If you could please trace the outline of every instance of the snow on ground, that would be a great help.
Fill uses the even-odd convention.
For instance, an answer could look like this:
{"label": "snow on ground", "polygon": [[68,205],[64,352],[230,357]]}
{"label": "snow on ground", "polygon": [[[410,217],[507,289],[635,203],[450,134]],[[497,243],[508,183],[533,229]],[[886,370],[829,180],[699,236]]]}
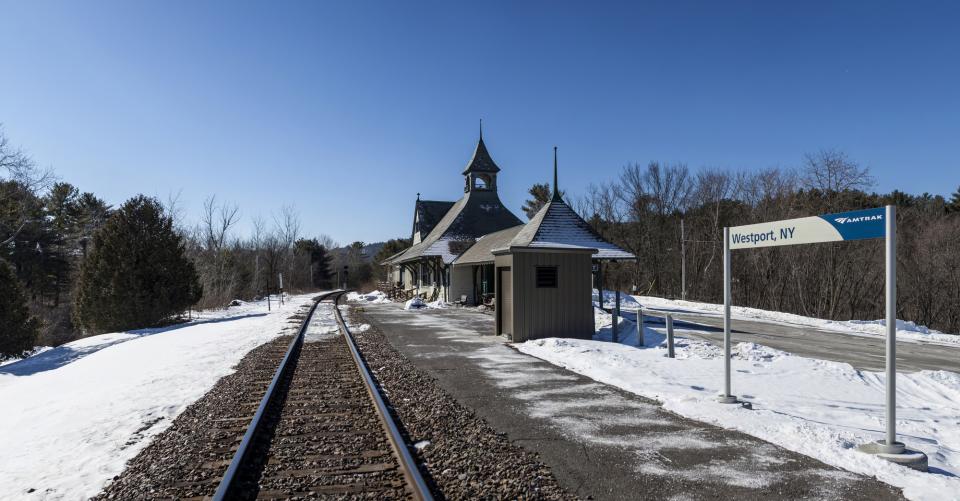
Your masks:
{"label": "snow on ground", "polygon": [[33,349],[29,350],[27,354],[22,358],[9,358],[4,360],[0,360],[0,367],[14,363],[24,359],[29,358],[49,350],[53,348],[49,346],[35,346]]}
{"label": "snow on ground", "polygon": [[[351,292],[347,294],[347,301],[370,304],[379,304],[392,302],[384,292],[377,291],[366,293],[361,293]],[[452,303],[446,302],[442,300],[437,300],[429,303],[418,296],[416,296],[405,303],[404,309],[409,310],[415,310],[423,308],[442,309],[452,306]]]}
{"label": "snow on ground", "polygon": [[347,301],[374,304],[379,304],[392,302],[385,293],[377,290],[367,293],[348,292],[347,297]]}
{"label": "snow on ground", "polygon": [[428,306],[419,296],[415,296],[404,304],[404,310],[414,310],[424,308]]}
{"label": "snow on ground", "polygon": [[[886,337],[885,320],[858,320],[838,321],[814,318],[793,314],[736,306],[731,306],[731,318],[806,326],[853,335],[876,337]],[[621,294],[621,308],[625,310],[636,310],[638,306],[660,310],[671,310],[678,313],[686,312],[718,316],[723,315],[723,304],[717,304],[667,299],[649,296],[632,296]],[[954,345],[960,344],[960,335],[941,332],[912,322],[897,319],[897,340],[916,341]],[[614,306],[613,291],[604,290],[604,306],[609,308]],[[594,290],[594,302],[598,295]]]}
{"label": "snow on ground", "polygon": [[339,325],[334,314],[334,305],[330,303],[320,303],[317,307],[307,327],[304,337],[304,342],[308,343],[326,340],[339,335]]}
{"label": "snow on ground", "polygon": [[418,296],[416,296],[404,303],[404,310],[417,310],[426,308],[433,309],[444,309],[449,307],[453,304],[440,300],[434,301],[428,303]]}
{"label": "snow on ground", "polygon": [[266,302],[250,302],[224,310],[201,312],[193,322],[155,329],[147,329],[88,337],[0,367],[0,401],[5,405],[0,417],[0,499],[86,499],[98,493],[108,480],[123,470],[124,464],[146,446],[154,436],[166,429],[185,408],[205,394],[220,378],[231,373],[235,365],[250,350],[280,335],[290,315],[315,295],[290,296],[285,305],[268,312]]}
{"label": "snow on ground", "polygon": [[872,476],[903,489],[909,499],[926,500],[960,499],[960,374],[944,371],[925,371],[897,376],[897,429],[900,439],[929,457],[930,473],[921,473],[854,450],[857,445],[882,439],[885,428],[884,411],[885,374],[858,370],[847,364],[800,357],[752,343],[739,343],[733,348],[732,373],[733,393],[753,404],[753,410],[715,402],[715,396],[722,391],[723,358],[721,349],[705,341],[683,338],[683,330],[677,330],[676,359],[666,358],[665,335],[659,330],[644,328],[644,347],[637,347],[638,329],[630,320],[621,322],[620,343],[611,343],[611,316],[599,310],[596,314],[598,333],[593,340],[547,338],[515,345],[521,351],[592,378],[659,401],[667,409],[687,417],[741,431],[845,469]]}

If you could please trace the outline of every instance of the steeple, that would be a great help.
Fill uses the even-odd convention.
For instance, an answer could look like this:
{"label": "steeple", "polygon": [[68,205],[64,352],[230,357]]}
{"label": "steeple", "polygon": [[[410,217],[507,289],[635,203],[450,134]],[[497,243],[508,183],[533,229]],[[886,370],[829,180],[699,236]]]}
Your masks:
{"label": "steeple", "polygon": [[465,192],[476,190],[496,191],[496,176],[500,169],[492,159],[485,145],[482,135],[482,122],[481,120],[480,131],[480,136],[472,158],[468,164],[462,172],[465,177]]}
{"label": "steeple", "polygon": [[555,145],[554,150],[554,173],[553,186],[552,201],[560,201],[561,199],[559,194],[558,183],[557,152],[557,148]]}

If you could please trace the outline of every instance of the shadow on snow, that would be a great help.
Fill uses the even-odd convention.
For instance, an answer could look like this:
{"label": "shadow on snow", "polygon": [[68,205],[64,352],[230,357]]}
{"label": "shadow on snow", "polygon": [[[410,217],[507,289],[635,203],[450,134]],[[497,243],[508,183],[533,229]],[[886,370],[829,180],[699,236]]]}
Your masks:
{"label": "shadow on snow", "polygon": [[139,329],[123,332],[95,336],[100,342],[92,338],[86,338],[93,343],[84,344],[85,338],[37,354],[22,360],[0,367],[0,374],[8,374],[16,376],[26,376],[59,368],[74,362],[108,347],[124,343],[128,341],[197,325],[226,322],[249,318],[266,316],[266,312],[241,315],[203,320],[197,320],[163,327]]}

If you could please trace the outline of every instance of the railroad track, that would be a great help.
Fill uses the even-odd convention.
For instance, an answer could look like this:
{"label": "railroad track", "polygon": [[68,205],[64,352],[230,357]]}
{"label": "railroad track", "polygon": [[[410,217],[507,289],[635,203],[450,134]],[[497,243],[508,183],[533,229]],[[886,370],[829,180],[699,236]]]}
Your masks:
{"label": "railroad track", "polygon": [[[284,355],[246,428],[232,428],[236,432],[245,430],[214,495],[213,500],[316,498],[359,498],[432,500],[429,488],[422,477],[337,307],[344,291],[325,294],[313,305]],[[237,439],[225,436],[227,450],[232,450]],[[329,323],[330,309],[336,320],[336,326]]]}

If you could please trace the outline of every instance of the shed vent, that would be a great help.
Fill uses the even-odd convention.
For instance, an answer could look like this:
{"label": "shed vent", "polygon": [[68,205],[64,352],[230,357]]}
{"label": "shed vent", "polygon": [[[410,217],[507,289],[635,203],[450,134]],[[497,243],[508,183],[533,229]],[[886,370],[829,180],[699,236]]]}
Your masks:
{"label": "shed vent", "polygon": [[557,266],[536,266],[536,288],[557,288]]}

